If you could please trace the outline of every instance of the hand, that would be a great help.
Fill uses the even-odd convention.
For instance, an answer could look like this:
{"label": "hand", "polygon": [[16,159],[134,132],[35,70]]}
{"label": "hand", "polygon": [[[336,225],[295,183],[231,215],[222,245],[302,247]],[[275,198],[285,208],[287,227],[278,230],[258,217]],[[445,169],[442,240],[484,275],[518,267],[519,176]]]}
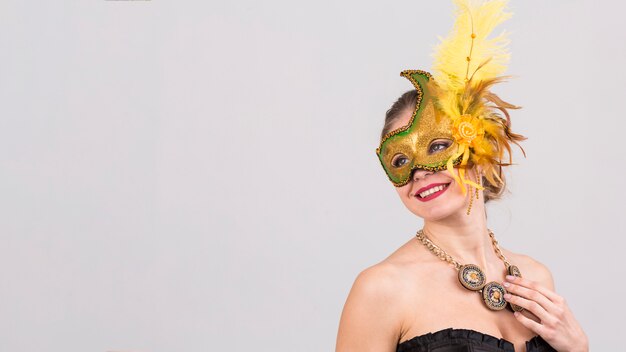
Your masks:
{"label": "hand", "polygon": [[539,335],[555,349],[560,352],[564,351],[571,352],[577,351],[588,352],[589,350],[587,337],[568,306],[564,298],[547,288],[534,281],[521,277],[507,276],[504,285],[509,294],[504,296],[507,301],[522,307],[537,317],[541,322],[537,322],[525,316],[519,312],[515,312],[515,316],[519,322]]}

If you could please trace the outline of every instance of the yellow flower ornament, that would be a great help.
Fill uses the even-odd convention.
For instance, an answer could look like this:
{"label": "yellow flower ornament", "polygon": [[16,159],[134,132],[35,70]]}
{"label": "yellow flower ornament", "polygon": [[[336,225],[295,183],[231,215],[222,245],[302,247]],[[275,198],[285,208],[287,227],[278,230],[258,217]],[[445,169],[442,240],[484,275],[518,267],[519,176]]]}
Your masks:
{"label": "yellow flower ornament", "polygon": [[[485,131],[483,126],[483,122],[479,117],[474,117],[470,114],[464,114],[454,120],[453,125],[453,135],[458,145],[458,151],[455,157],[463,155],[461,163],[462,166],[466,165],[470,157],[470,148],[474,149],[479,147],[481,143],[484,143],[484,139]],[[464,178],[465,170],[461,168],[459,171],[460,179],[456,174],[452,168],[452,166],[447,167],[451,174],[460,185],[464,194],[466,194],[465,183],[481,189],[485,189],[482,186]]]}
{"label": "yellow flower ornament", "polygon": [[484,135],[484,129],[482,126],[482,122],[479,118],[475,118],[469,114],[464,114],[455,120],[453,126],[453,135],[458,144],[471,145],[473,141],[477,138],[482,138]]}

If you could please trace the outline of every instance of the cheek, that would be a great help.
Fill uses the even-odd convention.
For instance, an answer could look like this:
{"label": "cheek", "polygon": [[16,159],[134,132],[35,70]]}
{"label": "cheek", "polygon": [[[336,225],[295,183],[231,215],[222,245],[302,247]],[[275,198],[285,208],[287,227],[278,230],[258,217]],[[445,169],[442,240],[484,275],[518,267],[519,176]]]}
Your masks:
{"label": "cheek", "polygon": [[450,180],[450,184],[446,193],[446,197],[447,201],[452,203],[463,202],[465,197],[464,196],[460,187],[458,183],[453,180]]}
{"label": "cheek", "polygon": [[395,187],[395,189],[401,199],[404,201],[411,198],[410,194],[411,184],[412,183],[409,183],[401,187]]}
{"label": "cheek", "polygon": [[450,194],[457,195],[462,195],[462,192],[460,187],[458,183],[453,180],[451,180],[451,185],[450,183],[448,191]]}

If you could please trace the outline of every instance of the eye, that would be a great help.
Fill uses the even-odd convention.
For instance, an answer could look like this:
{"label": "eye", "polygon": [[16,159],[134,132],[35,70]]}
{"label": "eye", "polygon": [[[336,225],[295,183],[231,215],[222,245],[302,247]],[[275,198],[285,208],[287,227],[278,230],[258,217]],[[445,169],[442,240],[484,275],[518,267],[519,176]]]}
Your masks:
{"label": "eye", "polygon": [[444,139],[440,139],[442,140],[436,140],[431,143],[428,150],[429,154],[433,154],[439,152],[448,148],[452,143],[450,140]]}
{"label": "eye", "polygon": [[396,167],[397,168],[404,166],[409,160],[406,156],[402,154],[395,155],[391,162],[392,166]]}

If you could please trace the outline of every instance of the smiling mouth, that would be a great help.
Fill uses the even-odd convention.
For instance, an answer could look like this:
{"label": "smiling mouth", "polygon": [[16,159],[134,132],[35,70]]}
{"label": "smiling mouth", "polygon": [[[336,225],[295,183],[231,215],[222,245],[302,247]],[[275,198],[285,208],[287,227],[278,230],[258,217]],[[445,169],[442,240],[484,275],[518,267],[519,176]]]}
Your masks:
{"label": "smiling mouth", "polygon": [[428,201],[433,199],[444,193],[447,189],[450,184],[451,183],[447,183],[447,184],[438,185],[416,195],[416,198],[421,201]]}

